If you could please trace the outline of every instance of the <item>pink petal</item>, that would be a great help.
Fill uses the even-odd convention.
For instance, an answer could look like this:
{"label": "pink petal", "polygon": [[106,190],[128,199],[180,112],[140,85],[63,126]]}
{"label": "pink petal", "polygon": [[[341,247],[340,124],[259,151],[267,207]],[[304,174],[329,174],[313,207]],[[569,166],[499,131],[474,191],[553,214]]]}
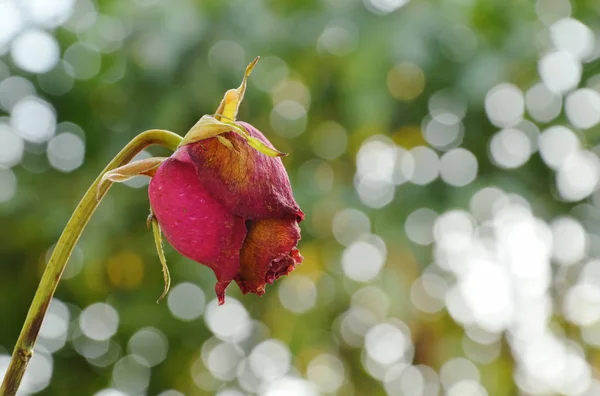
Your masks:
{"label": "pink petal", "polygon": [[149,196],[152,209],[166,238],[177,251],[189,258],[213,269],[217,279],[215,288],[220,304],[224,302],[225,289],[238,273],[240,265],[240,250],[246,234],[244,219],[233,215],[210,194],[198,180],[194,167],[188,162],[181,161],[180,158],[186,160],[185,155],[180,149],[174,156],[161,164],[149,185]]}

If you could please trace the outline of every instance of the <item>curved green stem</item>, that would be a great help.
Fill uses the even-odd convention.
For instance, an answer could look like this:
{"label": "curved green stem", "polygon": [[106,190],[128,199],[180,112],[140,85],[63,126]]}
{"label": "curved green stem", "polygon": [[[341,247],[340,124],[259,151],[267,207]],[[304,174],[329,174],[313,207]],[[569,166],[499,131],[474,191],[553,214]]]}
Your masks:
{"label": "curved green stem", "polygon": [[111,183],[107,183],[97,187],[104,173],[129,162],[134,156],[148,146],[153,145],[161,145],[175,151],[182,139],[179,135],[163,130],[149,130],[138,135],[120,151],[95,180],[82,198],[72,215],[59,239],[43,274],[19,337],[15,346],[14,351],[0,390],[0,396],[12,396],[16,394],[29,361],[33,354],[34,346],[45,315],[69,258],[83,230],[103,197],[110,187]]}

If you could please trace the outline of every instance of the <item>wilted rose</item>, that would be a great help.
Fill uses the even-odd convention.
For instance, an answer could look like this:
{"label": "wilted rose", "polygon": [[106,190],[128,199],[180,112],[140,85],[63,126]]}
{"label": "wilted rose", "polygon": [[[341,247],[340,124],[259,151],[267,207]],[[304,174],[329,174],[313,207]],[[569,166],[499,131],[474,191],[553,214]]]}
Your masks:
{"label": "wilted rose", "polygon": [[[175,153],[169,158],[153,158],[132,163],[107,173],[104,180],[123,181],[141,173],[152,177],[149,186],[149,197],[153,220],[174,248],[183,255],[211,268],[217,277],[215,289],[220,305],[224,302],[226,288],[233,279],[244,293],[264,294],[265,285],[292,271],[302,260],[297,244],[300,238],[299,222],[305,217],[295,200],[286,171],[280,158],[284,154],[277,151],[263,134],[250,124],[235,121],[237,110],[244,94],[247,77],[258,59],[247,67],[242,85],[236,90],[228,91],[214,116],[204,116],[188,133]],[[159,254],[164,265],[162,250],[159,245]]]}

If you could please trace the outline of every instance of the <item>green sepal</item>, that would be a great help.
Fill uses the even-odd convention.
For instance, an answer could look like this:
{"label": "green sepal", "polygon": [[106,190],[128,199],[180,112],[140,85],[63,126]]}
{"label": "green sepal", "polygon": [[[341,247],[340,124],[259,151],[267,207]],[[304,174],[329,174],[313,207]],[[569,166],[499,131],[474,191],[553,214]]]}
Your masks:
{"label": "green sepal", "polygon": [[286,154],[268,146],[259,139],[252,136],[240,125],[234,122],[217,120],[214,116],[208,115],[204,115],[187,133],[180,144],[181,146],[193,143],[210,138],[216,137],[225,145],[230,148],[232,147],[229,141],[220,135],[227,132],[233,132],[237,134],[247,141],[250,146],[256,150],[268,156],[275,157],[285,156]]}
{"label": "green sepal", "polygon": [[103,174],[97,187],[97,199],[99,199],[100,193],[104,188],[107,183],[114,182],[125,182],[136,176],[144,175],[146,176],[153,177],[157,169],[167,158],[165,157],[154,157],[146,159],[140,160],[129,163],[111,170]]}
{"label": "green sepal", "polygon": [[157,303],[160,303],[161,300],[165,298],[170,288],[171,279],[163,249],[161,228],[155,216],[151,213],[148,220],[152,228],[155,243],[160,262],[161,262],[163,276],[164,282],[164,288],[163,292],[159,298],[158,297]]}
{"label": "green sepal", "polygon": [[278,157],[287,156],[287,153],[281,152],[264,144],[264,142],[257,138],[250,136],[247,139],[249,145],[256,150],[268,156],[273,157]]}

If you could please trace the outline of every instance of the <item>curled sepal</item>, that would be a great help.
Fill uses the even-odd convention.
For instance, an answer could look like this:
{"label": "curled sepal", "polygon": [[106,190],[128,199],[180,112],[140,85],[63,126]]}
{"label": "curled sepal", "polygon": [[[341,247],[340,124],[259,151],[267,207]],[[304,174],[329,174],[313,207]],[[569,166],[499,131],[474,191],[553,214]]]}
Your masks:
{"label": "curled sepal", "polygon": [[264,144],[260,139],[250,136],[248,136],[247,140],[249,145],[258,151],[268,156],[272,157],[276,157],[287,156],[287,153],[281,152]]}
{"label": "curled sepal", "polygon": [[224,118],[235,122],[239,108],[244,96],[247,84],[247,80],[253,69],[261,57],[257,57],[247,66],[241,85],[236,89],[231,89],[226,92],[215,113],[215,117],[220,120]]}
{"label": "curled sepal", "polygon": [[100,192],[107,183],[114,182],[124,182],[136,176],[144,175],[146,176],[153,177],[156,170],[164,160],[168,159],[164,157],[153,157],[151,158],[135,161],[114,169],[105,173],[102,177],[97,188],[97,192]]}
{"label": "curled sepal", "polygon": [[221,134],[232,131],[245,138],[249,135],[246,130],[234,123],[225,122],[221,121],[210,115],[204,115],[187,133],[179,145],[182,146],[214,137],[216,137]]}
{"label": "curled sepal", "polygon": [[226,138],[218,135],[228,132],[234,132],[246,140],[251,147],[260,152],[268,156],[275,157],[285,156],[286,154],[268,146],[262,141],[250,135],[245,128],[235,122],[219,120],[213,116],[209,115],[204,115],[187,133],[180,144],[180,146],[186,145],[214,137],[217,137],[219,141],[228,147],[232,148],[231,142]]}
{"label": "curled sepal", "polygon": [[163,292],[156,302],[159,303],[167,294],[169,290],[171,281],[169,272],[164,253],[162,241],[162,235],[160,226],[155,216],[151,213],[148,219],[151,225],[153,233],[155,243],[160,262],[161,262],[163,276],[164,282],[164,288]]}

